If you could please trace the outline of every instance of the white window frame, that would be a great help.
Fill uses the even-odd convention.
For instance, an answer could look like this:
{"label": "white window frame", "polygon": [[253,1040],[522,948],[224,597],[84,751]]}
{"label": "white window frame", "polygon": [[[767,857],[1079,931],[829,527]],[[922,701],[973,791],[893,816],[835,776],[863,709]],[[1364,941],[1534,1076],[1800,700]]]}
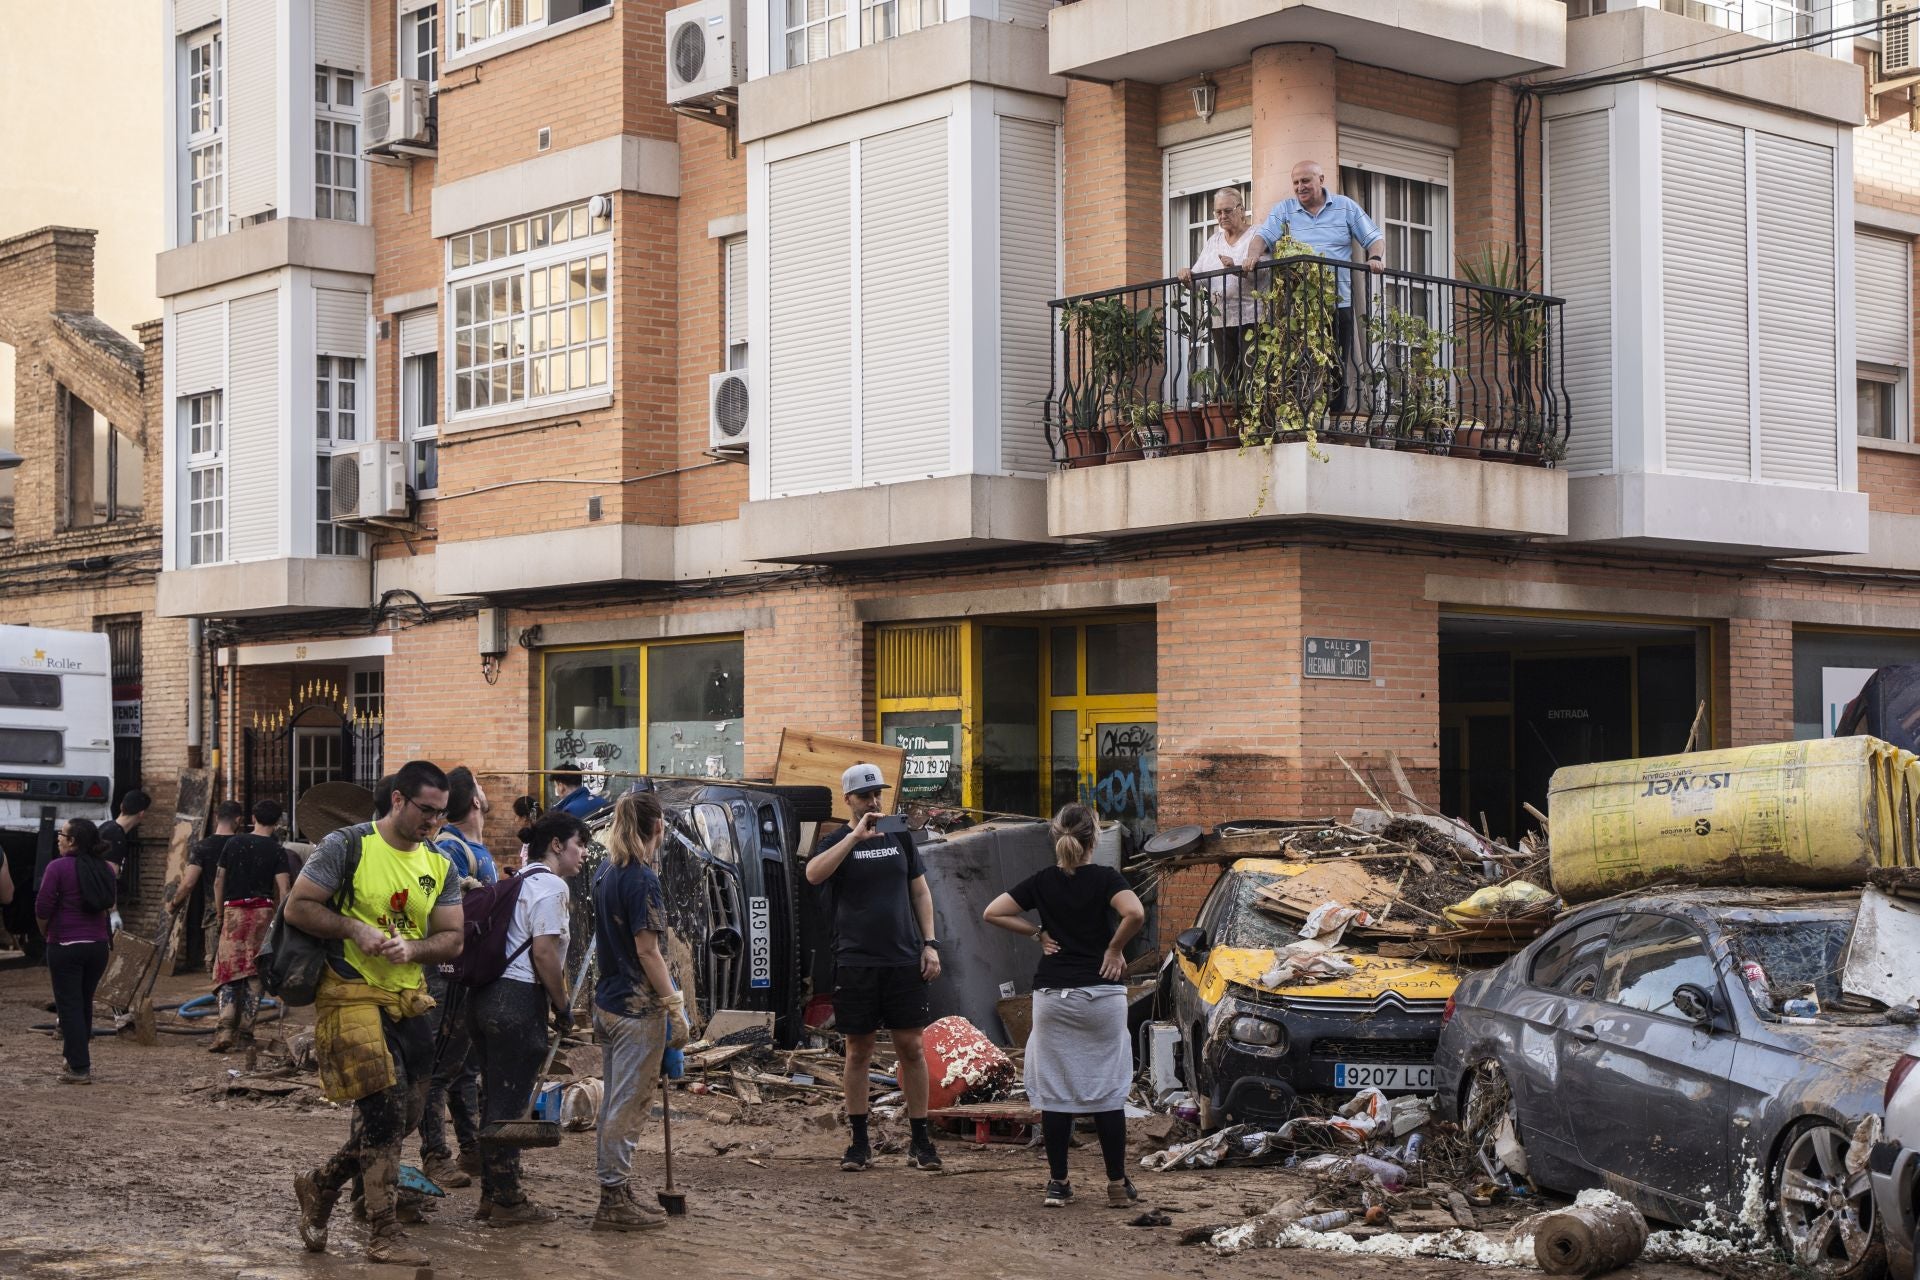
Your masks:
{"label": "white window frame", "polygon": [[[442,427],[478,416],[611,391],[613,291],[611,218],[592,219],[585,201],[448,238],[447,315],[443,323],[447,397]],[[553,379],[554,337],[563,335],[566,387],[556,390]],[[556,306],[549,294],[556,279],[567,285],[568,299]]]}
{"label": "white window frame", "polygon": [[1832,11],[1823,0],[1747,0],[1658,0],[1658,6],[1665,11],[1729,30],[1774,40],[1812,36],[1819,28],[1816,19]]}
{"label": "white window frame", "polygon": [[350,704],[356,716],[372,720],[384,719],[384,671],[379,669],[351,671]]}
{"label": "white window frame", "polygon": [[1896,366],[1862,361],[1856,365],[1856,404],[1858,399],[1858,384],[1869,383],[1887,388],[1892,410],[1891,436],[1868,435],[1862,422],[1856,421],[1856,432],[1861,441],[1910,442],[1912,433],[1907,369]]}
{"label": "white window frame", "polygon": [[547,24],[549,0],[452,0],[452,40],[450,51],[453,57],[532,27]]}
{"label": "white window frame", "polygon": [[187,242],[196,243],[225,233],[225,146],[223,41],[219,27],[208,27],[187,37],[184,54],[182,106],[186,144],[184,149],[185,229]]}
{"label": "white window frame", "polygon": [[[1402,259],[1402,251],[1416,232],[1425,232],[1433,236],[1427,269],[1419,274],[1446,277],[1453,273],[1452,214],[1454,199],[1452,164],[1448,164],[1448,181],[1442,183],[1385,169],[1370,168],[1357,171],[1367,187],[1360,195],[1347,191],[1346,171],[1341,174],[1341,191],[1359,204],[1382,233],[1386,268],[1398,270],[1414,270]],[[1442,203],[1438,216],[1425,223],[1416,223],[1407,218],[1390,218],[1386,212],[1386,185],[1395,182],[1414,184],[1438,190]],[[1406,312],[1414,293],[1427,293],[1430,302],[1423,320],[1445,329],[1447,321],[1442,313],[1449,300],[1448,291],[1438,286],[1402,281],[1389,283],[1396,307]]]}
{"label": "white window frame", "polygon": [[[397,70],[400,78],[421,80],[436,89],[441,45],[439,6],[437,1],[400,14],[398,19]],[[427,34],[428,48],[419,47],[423,30]]]}
{"label": "white window frame", "polygon": [[315,552],[324,556],[358,556],[363,548],[359,532],[334,522],[330,514],[330,460],[335,453],[352,451],[364,435],[358,430],[363,421],[360,381],[363,362],[357,358],[322,354],[315,357],[315,447],[316,463]]}
{"label": "white window frame", "polygon": [[748,340],[733,342],[730,337],[736,330],[744,334],[749,331],[750,282],[746,254],[738,255],[741,260],[736,270],[734,248],[744,246],[746,236],[734,236],[722,240],[724,368],[729,371],[746,370],[750,347]]}
{"label": "white window frame", "polygon": [[[184,491],[186,517],[182,526],[186,535],[186,559],[189,566],[218,564],[226,561],[226,464],[222,392],[208,391],[179,398],[179,419],[188,478]],[[195,516],[202,511],[210,512],[210,518],[196,529]],[[196,493],[197,485],[210,490]]]}
{"label": "white window frame", "polygon": [[[793,68],[943,23],[947,17],[947,0],[767,0],[772,49],[769,62],[773,71]],[[816,53],[810,50],[817,36],[823,51]],[[837,34],[841,48],[831,48]]]}
{"label": "white window frame", "polygon": [[[364,220],[364,185],[360,171],[359,140],[361,86],[357,74],[317,63],[314,70],[314,217],[357,223]],[[343,216],[339,209],[343,195],[351,203],[350,211]],[[347,183],[339,180],[343,170],[348,176]]]}
{"label": "white window frame", "polygon": [[402,355],[400,381],[402,438],[405,443],[408,475],[418,497],[432,496],[437,492],[440,389],[438,351],[426,351]]}

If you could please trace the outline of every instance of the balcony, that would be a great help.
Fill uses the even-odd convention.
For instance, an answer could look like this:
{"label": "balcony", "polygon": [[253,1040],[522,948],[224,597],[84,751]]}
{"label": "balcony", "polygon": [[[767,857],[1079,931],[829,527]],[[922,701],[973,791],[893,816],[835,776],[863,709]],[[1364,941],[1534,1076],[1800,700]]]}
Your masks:
{"label": "balcony", "polygon": [[[1564,455],[1571,410],[1562,379],[1561,299],[1519,289],[1399,271],[1372,274],[1358,264],[1301,254],[1266,260],[1251,274],[1216,272],[1064,298],[1051,303],[1056,339],[1044,427],[1060,472],[1049,486],[1051,536],[1097,536],[1254,519],[1321,518],[1511,536],[1557,536],[1566,534],[1566,476],[1553,466]],[[1342,277],[1352,306],[1339,306]]]}

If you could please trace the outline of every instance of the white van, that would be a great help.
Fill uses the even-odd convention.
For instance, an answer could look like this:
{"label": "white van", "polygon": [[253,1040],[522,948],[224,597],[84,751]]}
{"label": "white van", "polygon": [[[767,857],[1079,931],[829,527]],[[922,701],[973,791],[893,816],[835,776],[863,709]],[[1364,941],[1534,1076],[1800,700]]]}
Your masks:
{"label": "white van", "polygon": [[74,817],[104,822],[110,818],[114,760],[112,690],[109,643],[106,634],[0,625],[0,832],[36,832]]}

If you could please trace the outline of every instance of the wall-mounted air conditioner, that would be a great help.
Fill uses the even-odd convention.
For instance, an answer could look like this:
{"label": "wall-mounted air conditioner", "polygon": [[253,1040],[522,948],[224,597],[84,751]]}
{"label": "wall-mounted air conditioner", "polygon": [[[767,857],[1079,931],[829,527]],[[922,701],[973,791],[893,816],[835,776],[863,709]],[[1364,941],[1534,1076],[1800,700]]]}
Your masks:
{"label": "wall-mounted air conditioner", "polygon": [[748,421],[751,402],[751,383],[744,369],[710,375],[709,392],[709,449],[717,451],[745,451],[748,446]]}
{"label": "wall-mounted air conditioner", "polygon": [[402,445],[396,441],[372,441],[335,453],[329,457],[330,517],[336,521],[402,518],[408,514],[407,475]]}
{"label": "wall-mounted air conditioner", "polygon": [[745,81],[747,73],[745,0],[702,0],[666,12],[666,95],[669,105],[709,103]]}
{"label": "wall-mounted air conditioner", "polygon": [[1920,0],[1880,0],[1880,79],[1887,80],[1920,74]]}
{"label": "wall-mounted air conditioner", "polygon": [[398,79],[374,87],[366,93],[363,109],[365,149],[367,154],[390,154],[407,151],[432,151],[436,145],[436,131],[431,94],[425,81]]}

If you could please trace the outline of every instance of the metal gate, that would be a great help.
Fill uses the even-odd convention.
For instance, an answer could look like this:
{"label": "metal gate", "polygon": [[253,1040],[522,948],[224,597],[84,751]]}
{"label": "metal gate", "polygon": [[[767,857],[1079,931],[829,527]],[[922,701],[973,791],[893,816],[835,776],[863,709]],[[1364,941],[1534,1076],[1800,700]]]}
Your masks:
{"label": "metal gate", "polygon": [[[239,796],[249,811],[257,800],[274,799],[282,804],[292,828],[295,800],[320,783],[344,781],[372,790],[383,773],[384,717],[356,712],[336,682],[313,681],[300,685],[283,710],[266,715],[255,714],[245,732]],[[304,833],[294,829],[295,839],[312,839],[323,833]]]}

